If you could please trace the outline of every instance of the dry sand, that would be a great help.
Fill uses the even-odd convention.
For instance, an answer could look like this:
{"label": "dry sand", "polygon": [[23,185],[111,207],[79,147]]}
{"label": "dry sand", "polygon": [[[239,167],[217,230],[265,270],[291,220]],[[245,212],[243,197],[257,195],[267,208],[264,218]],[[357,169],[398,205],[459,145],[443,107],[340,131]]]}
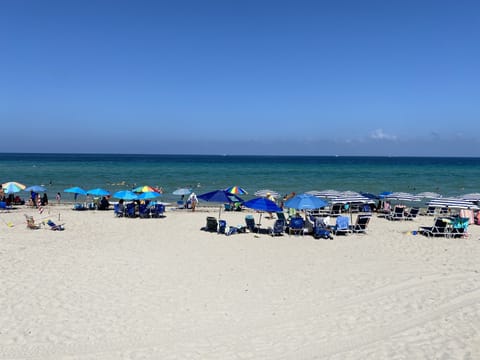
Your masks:
{"label": "dry sand", "polygon": [[[433,217],[421,217],[411,222],[401,221],[393,222],[373,216],[367,235],[336,236],[334,240],[316,240],[310,236],[290,236],[274,237],[249,233],[227,236],[201,231],[207,216],[218,216],[218,209],[200,209],[196,212],[167,209],[166,217],[159,219],[134,219],[114,218],[112,211],[73,211],[64,205],[48,208],[41,216],[35,209],[22,208],[0,214],[0,359],[466,359],[480,359],[480,227],[471,224],[468,238],[455,239],[431,238],[406,233],[423,225],[433,225]],[[24,213],[33,215],[37,220],[49,219],[65,224],[65,231],[26,229]],[[246,212],[228,212],[221,215],[231,225],[243,225]],[[263,226],[271,226],[274,221],[264,218]]]}

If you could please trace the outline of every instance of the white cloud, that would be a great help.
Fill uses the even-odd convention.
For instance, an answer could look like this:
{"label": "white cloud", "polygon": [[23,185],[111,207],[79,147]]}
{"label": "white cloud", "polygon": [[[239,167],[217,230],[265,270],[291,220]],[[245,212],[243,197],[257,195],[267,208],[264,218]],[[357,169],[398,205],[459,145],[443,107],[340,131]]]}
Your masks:
{"label": "white cloud", "polygon": [[397,136],[393,135],[387,134],[381,129],[376,129],[371,133],[370,138],[376,140],[397,140]]}

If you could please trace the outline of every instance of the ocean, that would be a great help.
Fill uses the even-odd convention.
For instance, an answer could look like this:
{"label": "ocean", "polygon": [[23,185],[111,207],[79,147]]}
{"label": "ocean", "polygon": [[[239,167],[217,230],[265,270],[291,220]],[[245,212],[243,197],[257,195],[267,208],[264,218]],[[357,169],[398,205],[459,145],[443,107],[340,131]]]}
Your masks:
{"label": "ocean", "polygon": [[171,193],[179,187],[190,187],[198,194],[235,185],[241,186],[249,192],[248,198],[252,197],[254,192],[261,189],[271,189],[282,194],[331,189],[342,191],[348,190],[361,192],[378,193],[385,191],[400,191],[414,193],[429,191],[436,192],[446,196],[454,196],[480,191],[478,183],[480,176],[480,158],[428,157],[369,157],[331,156],[280,156],[160,155],[94,154],[29,154],[5,153],[0,155],[0,182],[15,181],[28,185],[44,185],[51,200],[60,191],[64,200],[73,200],[73,195],[62,191],[76,185],[87,190],[100,187],[112,193],[142,185],[162,187],[164,191],[161,201],[173,201],[179,198]]}

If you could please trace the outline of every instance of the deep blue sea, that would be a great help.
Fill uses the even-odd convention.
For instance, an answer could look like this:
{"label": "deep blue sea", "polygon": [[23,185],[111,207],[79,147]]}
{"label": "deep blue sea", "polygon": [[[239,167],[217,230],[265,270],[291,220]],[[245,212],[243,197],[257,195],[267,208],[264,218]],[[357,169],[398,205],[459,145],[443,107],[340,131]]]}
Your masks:
{"label": "deep blue sea", "polygon": [[243,187],[252,196],[255,191],[267,188],[285,194],[293,191],[300,193],[312,190],[323,190],[327,189],[361,191],[376,193],[384,191],[402,191],[416,193],[427,191],[437,192],[445,196],[453,196],[480,191],[480,158],[400,157],[357,157],[287,156],[147,155],[90,154],[0,154],[0,182],[15,181],[28,185],[43,185],[47,187],[47,194],[53,199],[57,191],[61,192],[63,199],[73,199],[72,195],[62,191],[67,188],[77,185],[87,190],[100,187],[113,192],[141,185],[161,186],[165,191],[161,201],[171,201],[179,198],[171,192],[180,187],[192,187],[197,194],[236,185]]}

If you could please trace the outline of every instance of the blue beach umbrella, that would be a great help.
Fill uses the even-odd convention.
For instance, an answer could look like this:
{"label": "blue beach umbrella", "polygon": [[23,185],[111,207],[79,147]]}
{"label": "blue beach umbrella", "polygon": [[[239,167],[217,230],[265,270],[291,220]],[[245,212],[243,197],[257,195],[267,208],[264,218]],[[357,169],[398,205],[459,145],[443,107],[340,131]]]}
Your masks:
{"label": "blue beach umbrella", "polygon": [[128,201],[132,200],[136,200],[138,197],[138,195],[133,192],[129,190],[120,190],[122,191],[118,191],[113,194],[113,197],[120,199],[126,200]]}
{"label": "blue beach umbrella", "polygon": [[40,185],[32,185],[34,186],[30,186],[24,189],[24,191],[31,191],[38,192],[42,192],[46,191],[46,188]]}
{"label": "blue beach umbrella", "polygon": [[319,209],[327,206],[327,202],[326,202],[320,198],[313,195],[305,194],[301,194],[293,197],[285,202],[286,207],[295,209],[300,210],[308,210]]}
{"label": "blue beach umbrella", "polygon": [[[243,202],[243,206],[252,209],[259,211],[276,212],[282,212],[282,210],[275,202],[264,197],[259,197]],[[261,223],[261,219],[262,213],[260,213],[259,224]]]}
{"label": "blue beach umbrella", "polygon": [[73,187],[71,188],[65,189],[64,192],[71,193],[75,194],[74,195],[74,200],[76,201],[79,194],[82,195],[87,195],[87,191],[79,187]]}
{"label": "blue beach umbrella", "polygon": [[[224,190],[216,190],[214,191],[202,194],[197,196],[198,199],[203,200],[209,202],[226,203],[243,202],[243,200],[237,196],[233,194],[229,193]],[[219,214],[219,218],[220,220],[221,210],[221,206],[220,208]]]}
{"label": "blue beach umbrella", "polygon": [[157,192],[153,192],[149,191],[150,192],[144,192],[138,195],[137,199],[141,200],[145,200],[157,198],[157,197],[161,196],[161,194]]}
{"label": "blue beach umbrella", "polygon": [[79,187],[73,187],[71,188],[65,189],[64,192],[78,194],[82,195],[86,195],[87,193],[87,191]]}
{"label": "blue beach umbrella", "polygon": [[110,192],[104,189],[100,188],[96,188],[87,191],[87,194],[95,196],[106,196],[110,195]]}

